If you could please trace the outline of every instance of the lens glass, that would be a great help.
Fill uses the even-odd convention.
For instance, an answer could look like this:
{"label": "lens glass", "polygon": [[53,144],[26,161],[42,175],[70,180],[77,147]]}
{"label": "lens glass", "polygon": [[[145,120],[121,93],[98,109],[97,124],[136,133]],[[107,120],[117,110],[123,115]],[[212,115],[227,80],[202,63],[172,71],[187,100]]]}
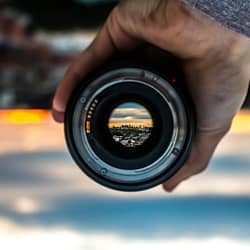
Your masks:
{"label": "lens glass", "polygon": [[134,102],[128,102],[118,105],[112,112],[109,119],[108,127],[112,137],[115,142],[119,143],[125,147],[135,148],[144,144],[146,140],[150,137],[152,131],[153,125],[152,117],[148,110],[142,105],[138,103]]}

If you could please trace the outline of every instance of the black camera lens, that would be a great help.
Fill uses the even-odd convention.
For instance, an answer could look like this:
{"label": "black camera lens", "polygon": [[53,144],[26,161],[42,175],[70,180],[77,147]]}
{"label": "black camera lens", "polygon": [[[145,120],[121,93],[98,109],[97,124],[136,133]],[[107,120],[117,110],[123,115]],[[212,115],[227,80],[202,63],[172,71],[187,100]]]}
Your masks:
{"label": "black camera lens", "polygon": [[174,175],[182,166],[189,154],[194,133],[194,119],[191,105],[186,93],[183,89],[183,79],[172,69],[169,74],[156,71],[151,68],[127,64],[125,65],[108,67],[89,77],[76,89],[68,105],[65,116],[65,134],[69,150],[75,161],[86,174],[100,184],[113,189],[125,191],[136,191],[148,189],[165,181]]}

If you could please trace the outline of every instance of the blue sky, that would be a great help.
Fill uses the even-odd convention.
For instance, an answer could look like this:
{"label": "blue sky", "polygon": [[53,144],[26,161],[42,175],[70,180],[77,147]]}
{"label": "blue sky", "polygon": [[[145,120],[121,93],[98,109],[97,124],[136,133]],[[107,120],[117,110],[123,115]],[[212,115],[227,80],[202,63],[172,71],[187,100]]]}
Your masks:
{"label": "blue sky", "polygon": [[1,122],[0,141],[0,241],[5,250],[21,249],[30,250],[36,246],[40,249],[61,249],[66,250],[91,249],[150,249],[154,248],[161,249],[171,248],[177,250],[185,248],[199,250],[201,244],[207,249],[219,247],[227,250],[236,249],[250,249],[250,160],[249,133],[235,130],[226,137],[218,148],[208,170],[204,173],[184,183],[171,194],[167,194],[159,187],[144,192],[134,193],[123,193],[107,189],[95,183],[83,174],[70,157],[65,145],[62,126],[53,123],[50,118],[41,124],[33,125],[18,125]]}

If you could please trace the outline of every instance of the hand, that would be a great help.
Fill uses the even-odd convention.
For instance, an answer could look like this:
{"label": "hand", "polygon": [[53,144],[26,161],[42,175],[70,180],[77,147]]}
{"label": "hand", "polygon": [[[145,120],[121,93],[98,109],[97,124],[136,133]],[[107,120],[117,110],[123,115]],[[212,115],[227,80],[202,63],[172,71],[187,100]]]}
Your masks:
{"label": "hand", "polygon": [[69,68],[61,81],[53,101],[53,113],[56,121],[63,122],[65,108],[70,95],[75,86],[85,75],[104,62],[118,50],[124,51],[134,49],[139,43],[148,42],[177,56],[182,62],[184,72],[188,81],[187,84],[195,105],[197,117],[198,129],[191,153],[186,163],[177,174],[163,184],[165,190],[171,191],[182,181],[205,170],[212,155],[218,143],[229,130],[233,118],[240,108],[247,93],[250,76],[250,41],[246,38],[223,27],[179,0],[132,0],[124,1],[113,10],[106,22],[92,43],[73,63]]}

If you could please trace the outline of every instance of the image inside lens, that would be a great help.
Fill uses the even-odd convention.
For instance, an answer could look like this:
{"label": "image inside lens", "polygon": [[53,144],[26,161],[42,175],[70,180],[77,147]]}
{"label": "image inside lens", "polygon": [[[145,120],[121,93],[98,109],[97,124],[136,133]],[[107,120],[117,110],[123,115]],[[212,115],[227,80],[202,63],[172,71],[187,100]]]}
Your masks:
{"label": "image inside lens", "polygon": [[142,105],[138,103],[134,102],[128,102],[121,104],[114,109],[111,114],[109,120],[108,124],[109,130],[114,141],[126,147],[134,148],[143,145],[150,136],[152,131],[153,126],[153,122],[152,117],[148,110]]}

